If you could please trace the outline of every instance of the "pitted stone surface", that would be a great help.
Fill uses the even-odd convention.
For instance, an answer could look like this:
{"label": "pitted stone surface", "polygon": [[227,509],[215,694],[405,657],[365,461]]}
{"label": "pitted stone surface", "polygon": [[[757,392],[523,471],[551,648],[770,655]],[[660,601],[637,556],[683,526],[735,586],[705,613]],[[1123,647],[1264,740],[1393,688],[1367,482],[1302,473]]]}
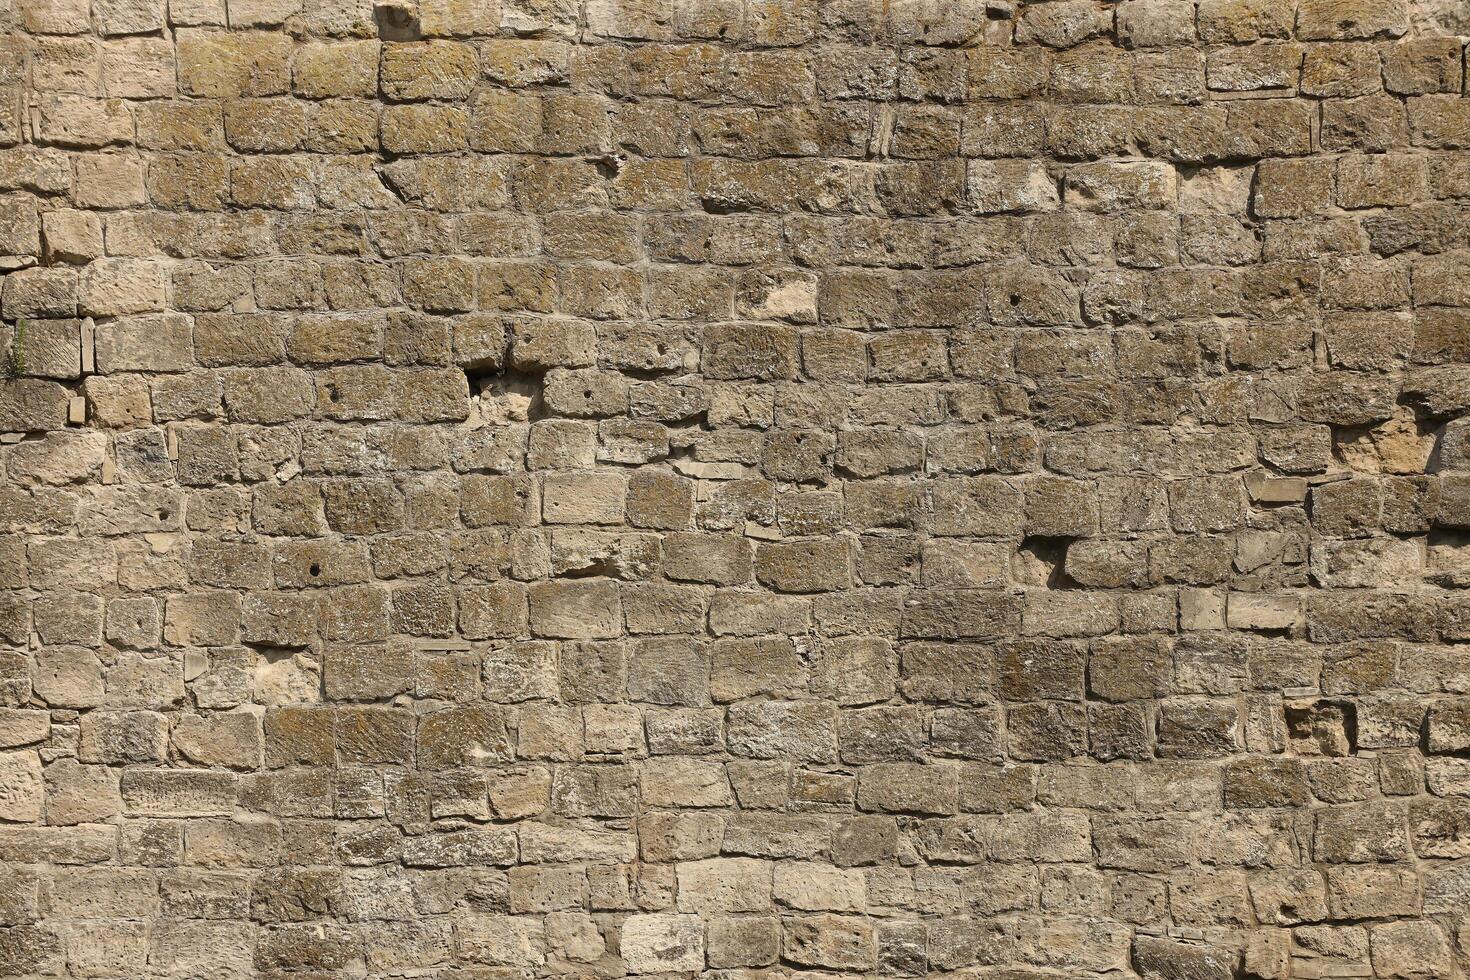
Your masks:
{"label": "pitted stone surface", "polygon": [[454,0],[80,0],[0,0],[0,898],[0,977],[140,978],[910,977],[953,974],[981,980],[1222,980],[1360,977],[1441,980],[1470,976],[1470,122],[1465,55],[1470,6],[1451,0]]}

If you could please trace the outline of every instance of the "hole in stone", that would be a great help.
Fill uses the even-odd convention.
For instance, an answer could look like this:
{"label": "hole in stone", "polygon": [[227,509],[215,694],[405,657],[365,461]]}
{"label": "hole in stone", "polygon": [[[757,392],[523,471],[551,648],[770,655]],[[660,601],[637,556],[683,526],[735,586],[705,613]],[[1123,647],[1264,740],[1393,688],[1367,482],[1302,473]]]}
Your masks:
{"label": "hole in stone", "polygon": [[312,563],[309,567],[308,572],[313,577],[318,577],[321,573],[321,569],[320,565],[316,563]]}
{"label": "hole in stone", "polygon": [[593,162],[599,173],[604,179],[612,179],[618,176],[626,162],[626,157],[621,154],[608,154],[597,158]]}
{"label": "hole in stone", "polygon": [[1021,297],[1017,294],[1012,293],[1009,297],[1009,304],[1013,307],[1019,306],[1021,302]]}
{"label": "hole in stone", "polygon": [[1400,410],[1391,418],[1372,425],[1332,427],[1332,457],[1343,467],[1359,472],[1411,475],[1434,471],[1438,467],[1436,429],[1434,423],[1421,419],[1411,410]]}
{"label": "hole in stone", "polygon": [[[500,424],[514,422],[534,421],[548,417],[543,398],[544,375],[532,372],[466,367],[466,372],[472,403],[471,422],[481,424]],[[585,391],[585,397],[592,398],[591,389]]]}
{"label": "hole in stone", "polygon": [[1293,750],[1299,754],[1340,757],[1352,755],[1356,752],[1357,727],[1355,706],[1349,701],[1321,699],[1314,701],[1293,702],[1285,705],[1285,713],[1288,735]]}
{"label": "hole in stone", "polygon": [[564,569],[560,572],[561,577],[572,578],[603,577],[616,577],[618,569],[616,562],[606,558],[590,558],[582,564]]}
{"label": "hole in stone", "polygon": [[1073,539],[1065,537],[1029,536],[1023,539],[1017,550],[1016,571],[1017,578],[1028,584],[1053,589],[1072,589],[1081,587],[1069,577],[1064,569],[1067,550]]}
{"label": "hole in stone", "polygon": [[724,201],[705,198],[701,198],[700,203],[701,208],[705,213],[719,215],[744,213],[752,209],[732,201]]}
{"label": "hole in stone", "polygon": [[413,41],[422,39],[421,26],[417,4],[411,0],[379,0],[374,5],[374,17],[380,38],[389,41]]}

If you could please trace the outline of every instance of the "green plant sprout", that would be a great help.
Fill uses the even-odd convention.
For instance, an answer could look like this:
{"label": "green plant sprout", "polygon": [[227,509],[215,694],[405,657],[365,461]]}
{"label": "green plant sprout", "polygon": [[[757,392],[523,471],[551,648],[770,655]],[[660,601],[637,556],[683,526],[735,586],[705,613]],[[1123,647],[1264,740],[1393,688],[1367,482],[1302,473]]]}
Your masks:
{"label": "green plant sprout", "polygon": [[5,363],[7,376],[11,379],[15,379],[25,372],[25,349],[26,323],[25,319],[19,319],[16,324],[10,347]]}

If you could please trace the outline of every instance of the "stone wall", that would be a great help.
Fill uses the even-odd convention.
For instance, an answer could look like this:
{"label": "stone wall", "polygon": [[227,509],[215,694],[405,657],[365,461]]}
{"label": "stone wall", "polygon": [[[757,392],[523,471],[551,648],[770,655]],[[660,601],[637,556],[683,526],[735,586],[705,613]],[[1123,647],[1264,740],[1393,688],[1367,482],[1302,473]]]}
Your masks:
{"label": "stone wall", "polygon": [[1470,105],[1464,80],[1470,4],[1393,0],[428,0],[17,0],[0,0],[0,351],[0,976],[170,978],[776,976],[951,974],[995,980],[1470,976],[1470,204]]}

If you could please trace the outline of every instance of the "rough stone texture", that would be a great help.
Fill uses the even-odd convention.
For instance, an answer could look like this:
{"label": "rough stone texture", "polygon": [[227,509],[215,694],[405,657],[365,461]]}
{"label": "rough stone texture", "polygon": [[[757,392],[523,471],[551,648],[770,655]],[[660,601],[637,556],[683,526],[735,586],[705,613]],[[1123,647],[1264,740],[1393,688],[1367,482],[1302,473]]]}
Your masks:
{"label": "rough stone texture", "polygon": [[1464,44],[1470,5],[1446,0],[393,0],[93,0],[0,1],[0,480],[0,977],[214,978],[963,976],[975,980],[1459,979],[1470,975],[1470,123]]}

